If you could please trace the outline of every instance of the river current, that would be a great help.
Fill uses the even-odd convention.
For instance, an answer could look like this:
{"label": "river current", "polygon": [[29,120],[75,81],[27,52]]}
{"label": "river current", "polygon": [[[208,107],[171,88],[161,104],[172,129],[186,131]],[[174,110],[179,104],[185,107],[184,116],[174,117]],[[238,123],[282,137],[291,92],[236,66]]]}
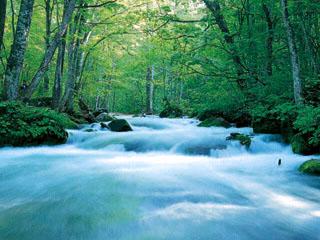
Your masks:
{"label": "river current", "polygon": [[[134,240],[156,240],[160,239],[179,240],[204,240],[219,239],[236,240],[249,239],[320,240],[320,177],[302,175],[296,170],[302,162],[311,158],[293,154],[290,147],[281,141],[281,137],[274,135],[254,135],[251,128],[205,128],[197,127],[197,121],[193,119],[161,119],[154,117],[138,118],[126,117],[135,131],[130,132],[117,133],[102,129],[99,124],[88,125],[79,130],[70,130],[68,142],[63,145],[51,147],[0,148],[0,240],[7,240]],[[252,135],[252,145],[248,150],[238,142],[225,140],[233,131]],[[93,132],[86,132],[87,128],[94,128]],[[278,167],[278,159],[282,159],[282,164]]]}

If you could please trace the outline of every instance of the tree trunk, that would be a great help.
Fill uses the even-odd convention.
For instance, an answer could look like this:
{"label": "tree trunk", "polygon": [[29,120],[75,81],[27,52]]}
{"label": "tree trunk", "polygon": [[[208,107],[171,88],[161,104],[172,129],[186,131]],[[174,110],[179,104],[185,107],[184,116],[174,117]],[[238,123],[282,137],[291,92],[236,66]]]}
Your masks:
{"label": "tree trunk", "polygon": [[19,80],[23,65],[25,52],[26,50],[28,37],[30,29],[33,10],[34,0],[22,0],[21,2],[17,25],[13,43],[11,49],[5,73],[4,84],[4,98],[7,100],[15,100],[18,98],[19,90]]}
{"label": "tree trunk", "polygon": [[224,35],[225,42],[230,46],[230,50],[232,59],[235,65],[237,74],[237,82],[240,88],[242,89],[245,87],[246,83],[244,76],[244,72],[242,62],[241,64],[241,59],[235,48],[234,43],[234,39],[230,32],[230,31],[226,22],[223,15],[222,16],[220,4],[217,1],[213,0],[203,0],[203,1],[209,10],[211,11],[220,30]]}
{"label": "tree trunk", "polygon": [[77,61],[77,52],[80,44],[79,39],[75,39],[77,30],[78,24],[77,20],[78,16],[75,16],[75,22],[70,28],[69,34],[70,36],[70,41],[67,48],[68,52],[68,65],[67,80],[65,84],[65,88],[63,96],[59,107],[60,111],[73,112],[73,100],[75,84],[75,69]]}
{"label": "tree trunk", "polygon": [[290,54],[292,69],[293,84],[294,94],[294,99],[296,104],[303,104],[302,91],[300,75],[300,68],[298,60],[297,50],[292,25],[289,18],[288,5],[287,0],[280,0],[281,2],[282,13],[283,17],[283,21],[287,35],[288,43]]}
{"label": "tree trunk", "polygon": [[154,67],[152,64],[152,66],[147,68],[146,83],[146,114],[153,114],[153,92],[154,88],[153,84],[154,76]]}
{"label": "tree trunk", "polygon": [[266,20],[268,29],[268,34],[266,42],[267,56],[267,62],[266,66],[267,74],[270,78],[271,77],[273,73],[273,48],[274,30],[274,24],[273,22],[271,10],[269,8],[266,4],[264,4],[262,5]]}
{"label": "tree trunk", "polygon": [[62,40],[59,46],[57,60],[55,74],[55,79],[53,88],[52,99],[52,106],[54,109],[58,109],[60,101],[61,95],[61,85],[63,74],[64,59],[65,53],[66,41],[65,36],[66,38],[66,33],[65,35],[62,39]]}
{"label": "tree trunk", "polygon": [[[51,0],[45,0],[45,4],[46,20],[46,30],[45,45],[46,51],[48,50],[50,46],[51,30],[52,11],[51,4]],[[49,85],[50,81],[49,77],[47,73],[45,73],[44,78],[44,84],[43,82],[44,87],[44,91],[46,94],[49,90]]]}
{"label": "tree trunk", "polygon": [[32,79],[31,83],[26,92],[25,96],[28,100],[30,98],[37,88],[42,78],[48,69],[50,63],[54,55],[55,51],[59,45],[61,41],[62,38],[67,30],[68,26],[70,22],[75,8],[75,4],[76,0],[69,0],[67,4],[65,5],[62,22],[59,27],[58,31],[55,35],[53,39],[50,44],[50,46],[47,50],[44,56],[41,64],[36,73]]}
{"label": "tree trunk", "polygon": [[3,43],[4,34],[5,26],[6,14],[6,10],[7,0],[0,0],[0,51],[1,51],[4,44]]}

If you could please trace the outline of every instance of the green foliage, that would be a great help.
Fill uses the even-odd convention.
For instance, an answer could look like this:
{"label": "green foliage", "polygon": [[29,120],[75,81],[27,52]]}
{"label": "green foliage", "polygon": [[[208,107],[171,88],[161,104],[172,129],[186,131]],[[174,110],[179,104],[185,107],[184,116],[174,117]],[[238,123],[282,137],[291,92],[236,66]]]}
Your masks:
{"label": "green foliage", "polygon": [[231,126],[230,123],[225,120],[226,119],[220,118],[211,118],[207,119],[202,122],[197,126],[202,127],[222,127],[229,128]]}
{"label": "green foliage", "polygon": [[315,175],[319,175],[320,177],[320,159],[312,159],[303,163],[299,168],[299,170],[300,172]]}
{"label": "green foliage", "polygon": [[297,118],[294,122],[294,129],[296,129],[299,133],[307,138],[307,143],[314,147],[320,146],[320,107],[316,108],[311,106],[305,106],[304,108],[300,109],[299,109]]}
{"label": "green foliage", "polygon": [[64,128],[74,128],[76,126],[67,116],[45,108],[39,108],[28,106],[19,102],[0,102],[0,124],[1,128],[0,131],[1,137],[0,142],[0,146],[10,145],[15,146],[35,145],[44,144],[55,144],[64,143],[66,140],[68,135]]}
{"label": "green foliage", "polygon": [[171,118],[182,117],[183,115],[183,113],[179,106],[178,106],[167,101],[164,109],[160,112],[159,116],[162,118]]}

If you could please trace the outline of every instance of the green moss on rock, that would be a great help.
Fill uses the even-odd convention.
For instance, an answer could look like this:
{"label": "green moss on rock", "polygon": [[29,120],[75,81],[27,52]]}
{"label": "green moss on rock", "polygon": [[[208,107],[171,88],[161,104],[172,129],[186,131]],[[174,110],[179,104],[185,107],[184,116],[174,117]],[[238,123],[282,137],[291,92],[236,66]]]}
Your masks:
{"label": "green moss on rock", "polygon": [[320,176],[320,159],[312,159],[305,162],[299,167],[299,171],[303,173],[309,174],[316,175]]}
{"label": "green moss on rock", "polygon": [[75,128],[78,126],[72,121],[71,121],[67,115],[61,114],[46,108],[39,108],[26,105],[20,102],[2,102],[0,105],[0,146],[28,146],[41,145],[43,144],[48,145],[61,144],[66,142],[68,135],[64,128]]}
{"label": "green moss on rock", "polygon": [[183,111],[177,106],[173,104],[168,101],[167,101],[163,110],[160,112],[159,117],[162,118],[178,118],[183,116]]}
{"label": "green moss on rock", "polygon": [[226,119],[220,118],[211,118],[207,119],[202,122],[197,126],[202,127],[223,127],[227,128],[231,127],[230,123],[225,120]]}
{"label": "green moss on rock", "polygon": [[251,139],[249,135],[242,134],[238,133],[232,133],[225,139],[230,140],[239,141],[241,145],[247,146],[245,147],[248,148],[249,148],[251,144]]}

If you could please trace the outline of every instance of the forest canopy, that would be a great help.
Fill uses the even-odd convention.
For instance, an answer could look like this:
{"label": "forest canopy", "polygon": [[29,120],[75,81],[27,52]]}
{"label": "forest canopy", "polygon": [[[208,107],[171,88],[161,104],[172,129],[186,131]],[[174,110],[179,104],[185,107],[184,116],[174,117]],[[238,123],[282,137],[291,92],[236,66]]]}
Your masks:
{"label": "forest canopy", "polygon": [[69,113],[77,112],[79,99],[86,103],[92,109],[104,108],[114,112],[135,113],[159,113],[168,103],[182,109],[184,114],[195,115],[206,110],[246,112],[251,115],[257,105],[267,106],[288,103],[298,106],[318,106],[320,97],[319,62],[320,35],[319,20],[320,4],[315,0],[286,1],[262,0],[178,0],[174,1],[150,0],[29,0],[13,1],[1,0],[1,20],[0,25],[1,63],[0,67],[2,100],[21,100],[27,102],[33,99],[47,99],[53,109]]}

